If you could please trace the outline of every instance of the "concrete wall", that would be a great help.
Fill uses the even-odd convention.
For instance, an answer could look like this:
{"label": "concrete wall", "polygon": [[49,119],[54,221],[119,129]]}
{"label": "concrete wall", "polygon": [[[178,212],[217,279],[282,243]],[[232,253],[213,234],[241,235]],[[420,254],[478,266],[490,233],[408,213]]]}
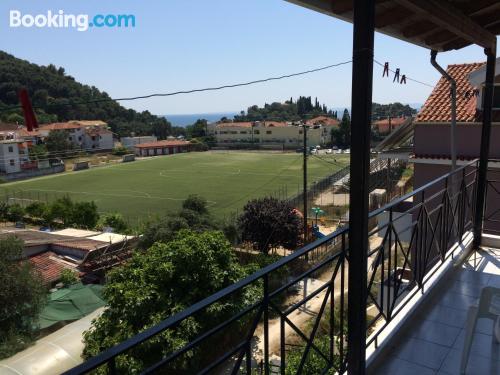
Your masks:
{"label": "concrete wall", "polygon": [[[421,124],[417,123],[415,127],[414,140],[414,150],[416,155],[450,155],[450,124]],[[475,158],[479,156],[481,133],[481,124],[458,124],[456,136],[457,144],[457,155]],[[490,158],[500,158],[500,124],[492,124],[490,148]]]}
{"label": "concrete wall", "polygon": [[60,164],[62,165],[57,165],[52,167],[41,169],[36,169],[23,171],[2,175],[1,178],[11,181],[12,180],[16,180],[27,179],[35,177],[47,175],[64,172],[65,168],[64,164]]}

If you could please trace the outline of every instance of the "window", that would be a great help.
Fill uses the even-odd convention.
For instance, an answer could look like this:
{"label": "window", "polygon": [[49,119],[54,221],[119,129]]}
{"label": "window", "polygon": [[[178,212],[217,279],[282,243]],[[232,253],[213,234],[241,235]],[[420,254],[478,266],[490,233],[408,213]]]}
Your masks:
{"label": "window", "polygon": [[258,134],[260,134],[260,130],[254,130],[254,134],[260,135]]}
{"label": "window", "polygon": [[81,135],[80,137],[79,135],[78,140],[81,141],[82,139]]}
{"label": "window", "polygon": [[247,131],[240,131],[240,134],[247,134]]}
{"label": "window", "polygon": [[15,160],[14,159],[10,159],[9,164],[10,162],[10,166],[15,166]]}
{"label": "window", "polygon": [[299,130],[299,134],[303,134],[303,131],[301,130]]}
{"label": "window", "polygon": [[72,138],[70,137],[67,138],[69,139],[67,140],[72,141]]}
{"label": "window", "polygon": [[233,134],[237,134],[237,131],[232,131],[229,133]]}
{"label": "window", "polygon": [[8,152],[12,153],[13,151],[13,147],[11,146],[8,147]]}
{"label": "window", "polygon": [[272,131],[268,131],[270,130],[266,131],[266,134],[272,134]]}

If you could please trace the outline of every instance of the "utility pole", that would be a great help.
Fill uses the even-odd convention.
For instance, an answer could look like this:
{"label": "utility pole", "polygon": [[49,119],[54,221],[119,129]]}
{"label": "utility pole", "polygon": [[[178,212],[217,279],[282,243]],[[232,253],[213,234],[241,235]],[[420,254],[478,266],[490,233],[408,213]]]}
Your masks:
{"label": "utility pole", "polygon": [[307,195],[307,151],[308,153],[307,146],[307,127],[305,123],[303,125],[303,210],[303,223],[304,241],[304,245],[306,244],[308,236],[308,229],[307,224],[308,218]]}

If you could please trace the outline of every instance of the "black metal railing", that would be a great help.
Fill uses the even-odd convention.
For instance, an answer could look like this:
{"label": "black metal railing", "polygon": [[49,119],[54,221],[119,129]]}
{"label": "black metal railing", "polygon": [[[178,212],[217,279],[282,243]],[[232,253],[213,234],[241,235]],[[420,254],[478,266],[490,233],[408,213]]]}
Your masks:
{"label": "black metal railing", "polygon": [[[162,336],[174,337],[177,329],[187,322],[198,319],[208,310],[252,290],[255,297],[237,311],[219,321],[213,322],[197,337],[184,337],[184,342],[165,354],[159,347],[155,358],[154,350],[150,350],[149,361],[141,363],[141,373],[195,374],[266,374],[274,373],[289,374],[344,373],[346,369],[346,354],[349,349],[347,339],[347,299],[350,287],[347,283],[347,275],[349,256],[349,230],[343,228],[302,248],[236,283],[227,287],[139,334],[69,370],[66,374],[84,374],[100,367],[109,373],[125,373],[122,358],[138,354],[141,346],[153,342]],[[378,336],[402,309],[410,297],[423,290],[429,279],[446,260],[455,255],[450,249],[454,243],[459,242],[472,227],[475,201],[477,163],[474,161],[425,185],[370,214],[371,229],[369,233],[367,298],[368,302],[367,346],[377,342]],[[322,254],[322,257],[313,257],[314,252]]]}
{"label": "black metal railing", "polygon": [[495,168],[491,167],[492,164],[496,164],[500,165],[500,160],[490,160],[489,162],[490,166],[487,172],[487,178],[484,221],[484,232],[489,234],[500,235],[500,168]]}

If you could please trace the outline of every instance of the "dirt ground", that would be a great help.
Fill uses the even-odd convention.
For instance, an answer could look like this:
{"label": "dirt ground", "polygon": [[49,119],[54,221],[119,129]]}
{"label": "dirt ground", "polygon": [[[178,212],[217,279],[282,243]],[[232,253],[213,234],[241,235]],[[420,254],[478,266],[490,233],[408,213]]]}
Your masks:
{"label": "dirt ground", "polygon": [[332,205],[337,206],[344,206],[348,204],[349,202],[349,194],[341,193],[334,193],[331,191],[326,191],[322,193],[315,199],[314,204],[320,206]]}

